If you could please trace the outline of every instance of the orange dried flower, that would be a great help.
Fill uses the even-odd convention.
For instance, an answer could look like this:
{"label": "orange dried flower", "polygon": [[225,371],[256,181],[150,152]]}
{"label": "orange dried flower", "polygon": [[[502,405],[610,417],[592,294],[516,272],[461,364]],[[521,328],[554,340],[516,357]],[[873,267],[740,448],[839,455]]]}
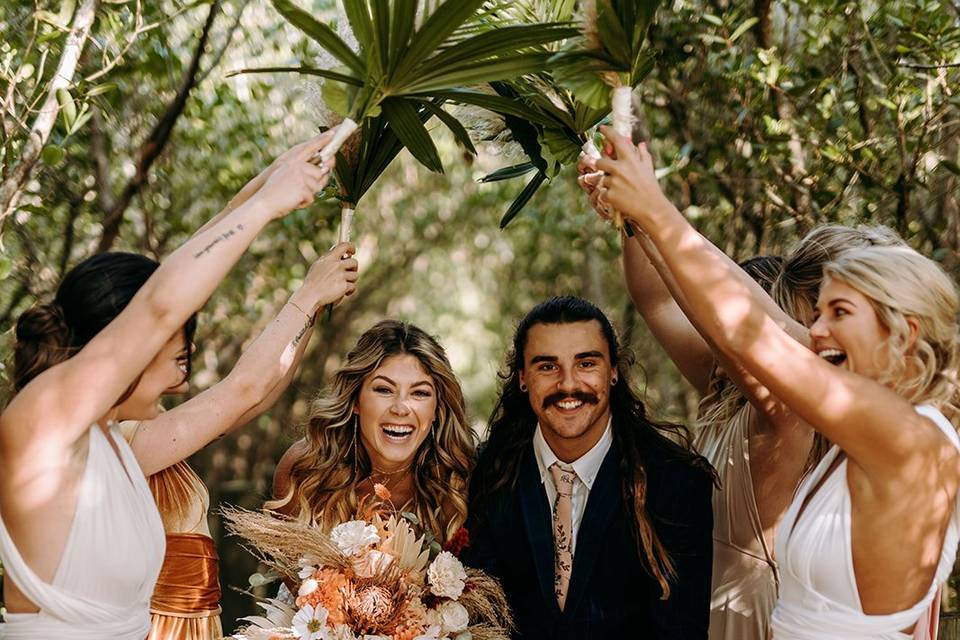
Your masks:
{"label": "orange dried flower", "polygon": [[297,608],[301,608],[307,604],[323,606],[328,612],[328,621],[330,625],[342,624],[346,622],[344,610],[344,601],[342,588],[348,585],[350,581],[344,574],[334,568],[322,568],[314,573],[311,578],[317,581],[318,585],[316,589],[307,595],[297,597],[295,601]]}
{"label": "orange dried flower", "polygon": [[391,501],[392,495],[388,488],[384,484],[380,483],[374,483],[374,492],[377,497],[384,501]]}

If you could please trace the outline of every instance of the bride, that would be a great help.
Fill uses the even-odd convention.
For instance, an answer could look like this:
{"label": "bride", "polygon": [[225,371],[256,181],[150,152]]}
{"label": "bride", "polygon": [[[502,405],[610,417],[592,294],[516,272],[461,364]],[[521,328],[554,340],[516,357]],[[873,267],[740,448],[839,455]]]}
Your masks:
{"label": "bride", "polygon": [[329,530],[335,525],[353,519],[360,501],[373,495],[375,483],[385,485],[396,508],[414,513],[422,526],[442,543],[450,541],[466,521],[468,476],[474,460],[474,435],[466,420],[462,390],[442,347],[433,337],[414,325],[385,319],[364,332],[331,383],[314,401],[304,438],[293,444],[279,461],[274,480],[274,500],[265,506]]}

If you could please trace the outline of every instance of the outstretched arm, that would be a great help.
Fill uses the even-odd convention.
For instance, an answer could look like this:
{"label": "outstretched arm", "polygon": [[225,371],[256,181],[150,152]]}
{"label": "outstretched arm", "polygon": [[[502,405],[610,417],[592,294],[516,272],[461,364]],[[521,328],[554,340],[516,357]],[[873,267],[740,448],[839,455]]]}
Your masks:
{"label": "outstretched arm", "polygon": [[151,420],[143,421],[131,445],[145,474],[151,475],[191,455],[214,439],[246,423],[269,408],[289,385],[303,355],[312,332],[316,312],[327,304],[336,302],[354,293],[358,266],[352,245],[344,243],[335,247],[312,266],[303,284],[290,298],[278,314],[241,356],[233,369],[223,380],[194,398]]}
{"label": "outstretched arm", "polygon": [[872,477],[901,477],[910,464],[936,456],[942,443],[927,419],[918,415],[907,401],[876,381],[834,366],[791,337],[782,324],[782,313],[765,292],[693,229],[660,191],[651,159],[643,144],[636,148],[625,139],[607,131],[608,140],[613,143],[615,157],[600,160],[597,166],[608,174],[606,198],[646,232],[658,248],[666,264],[710,339],[731,359],[753,376],[784,404],[841,448]]}
{"label": "outstretched arm", "polygon": [[[701,395],[706,393],[714,363],[714,354],[711,347],[684,312],[680,299],[682,295],[672,284],[669,273],[655,263],[662,261],[654,244],[642,233],[637,233],[633,237],[623,236],[623,266],[627,288],[633,304],[656,339],[687,381],[691,383]],[[591,199],[594,208],[601,217],[607,218],[602,206],[597,205],[597,182],[602,173],[596,171],[596,159],[582,153],[578,165],[579,176],[578,182]]]}
{"label": "outstretched arm", "polygon": [[[635,305],[653,334],[687,380],[704,396],[707,392],[714,365],[719,363],[731,380],[773,427],[794,428],[797,417],[784,407],[755,379],[729,358],[711,342],[709,335],[688,303],[655,245],[642,229],[637,228],[633,238],[624,236],[624,268],[628,289]],[[607,205],[599,202],[602,192],[597,186],[603,173],[597,171],[596,160],[583,156],[579,165],[581,174],[578,181],[590,197],[591,203],[600,217],[608,218]],[[781,312],[782,320],[797,339],[806,339],[806,329]],[[737,265],[737,273],[739,277],[752,281]],[[714,247],[718,255],[724,255]]]}
{"label": "outstretched arm", "polygon": [[272,220],[309,203],[328,180],[329,168],[319,168],[309,163],[310,157],[325,145],[329,135],[325,134],[290,150],[256,196],[192,237],[165,260],[119,316],[72,357],[40,374],[15,396],[0,418],[0,450],[3,454],[21,452],[37,439],[53,438],[72,443],[93,423],[108,413],[120,396],[138,377],[168,340],[205,301],[260,231]]}

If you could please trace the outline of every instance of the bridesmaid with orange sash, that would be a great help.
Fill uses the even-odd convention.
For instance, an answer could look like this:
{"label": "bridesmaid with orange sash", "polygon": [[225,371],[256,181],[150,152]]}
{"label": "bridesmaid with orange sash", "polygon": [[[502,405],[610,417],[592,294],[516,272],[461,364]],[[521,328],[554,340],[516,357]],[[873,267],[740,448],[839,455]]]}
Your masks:
{"label": "bridesmaid with orange sash", "polygon": [[[301,284],[261,333],[245,350],[230,373],[222,380],[197,396],[149,420],[124,422],[120,426],[123,436],[135,450],[156,433],[173,433],[177,429],[197,429],[224,434],[246,425],[272,406],[289,385],[299,365],[313,331],[315,315],[324,305],[336,303],[355,292],[358,266],[352,245],[342,242],[314,262]],[[219,640],[222,636],[218,555],[208,526],[209,492],[199,477],[182,458],[170,466],[144,466],[150,490],[159,510],[166,536],[166,554],[151,600],[151,629],[147,640]],[[210,224],[242,205],[256,194],[278,168],[275,163],[245,186]],[[184,375],[179,384],[166,390],[165,395],[181,394],[187,391],[193,345],[188,346],[179,364]]]}

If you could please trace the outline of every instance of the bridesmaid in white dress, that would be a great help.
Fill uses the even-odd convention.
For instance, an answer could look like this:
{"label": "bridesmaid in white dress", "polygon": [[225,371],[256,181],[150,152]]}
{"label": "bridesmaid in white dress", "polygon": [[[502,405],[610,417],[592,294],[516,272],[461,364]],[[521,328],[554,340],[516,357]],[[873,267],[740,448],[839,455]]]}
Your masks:
{"label": "bridesmaid in white dress", "polygon": [[957,420],[959,348],[957,317],[960,306],[955,285],[936,264],[907,247],[854,248],[828,263],[810,332],[812,351],[788,335],[771,317],[771,300],[725,256],[699,235],[660,192],[646,145],[633,146],[624,138],[607,131],[613,157],[597,163],[606,174],[598,193],[601,205],[615,207],[646,232],[657,247],[675,280],[716,346],[835,445],[801,486],[777,533],[777,554],[781,567],[781,594],[772,619],[774,640],[908,639],[951,569],[960,537],[957,492],[960,481],[960,441],[950,420]]}
{"label": "bridesmaid in white dress", "polygon": [[[0,626],[0,637],[18,640],[30,638],[144,640],[150,627],[149,602],[164,554],[164,528],[143,475],[185,458],[215,437],[215,421],[157,419],[159,396],[184,378],[189,350],[184,327],[258,234],[271,221],[309,203],[327,183],[330,167],[318,167],[309,162],[330,137],[326,134],[290,149],[271,166],[264,181],[246,201],[218,216],[159,265],[134,254],[100,254],[80,264],[66,276],[53,303],[27,310],[18,321],[14,379],[17,393],[0,416],[0,557],[5,567],[4,588],[8,620]],[[136,452],[119,435],[117,420],[152,420],[170,427],[165,431],[151,428],[138,435]],[[335,300],[352,290],[354,277],[341,268]],[[212,402],[182,404],[181,418],[194,408],[218,411]],[[138,289],[125,306],[109,307],[131,285]]]}

